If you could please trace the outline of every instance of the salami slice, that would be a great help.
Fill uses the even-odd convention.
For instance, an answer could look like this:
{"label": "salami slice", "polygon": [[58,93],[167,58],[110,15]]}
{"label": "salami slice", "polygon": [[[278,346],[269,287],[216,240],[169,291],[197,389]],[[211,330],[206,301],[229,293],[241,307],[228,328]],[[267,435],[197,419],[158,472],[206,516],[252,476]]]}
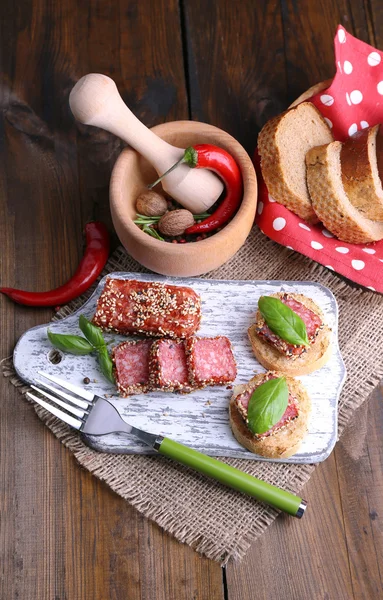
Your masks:
{"label": "salami slice", "polygon": [[189,379],[192,385],[198,387],[202,387],[208,385],[224,385],[235,380],[237,373],[236,362],[233,353],[230,341],[227,337],[222,336],[218,336],[214,338],[209,338],[193,337],[185,342],[187,356]]}
{"label": "salami slice", "polygon": [[132,394],[144,393],[148,391],[149,385],[149,355],[153,340],[141,340],[139,341],[127,341],[120,344],[113,349],[112,355],[112,359],[114,363],[114,372],[117,385],[120,395],[125,397]]}
{"label": "salami slice", "polygon": [[151,389],[159,389],[163,391],[179,391],[187,393],[193,390],[189,383],[188,372],[186,358],[185,345],[184,341],[180,340],[161,339],[153,342],[150,353],[149,369],[150,373],[149,379]]}
{"label": "salami slice", "polygon": [[[261,434],[254,434],[257,439],[261,440],[278,432],[283,428],[287,427],[290,422],[299,416],[299,404],[296,398],[289,392],[288,400],[288,404],[285,412],[279,421],[267,431]],[[267,374],[253,389],[244,391],[243,393],[237,396],[236,401],[239,411],[245,421],[247,421],[248,406],[251,396],[255,389],[270,379],[276,378]]]}
{"label": "salami slice", "polygon": [[[308,337],[310,344],[313,344],[320,330],[324,325],[320,316],[316,313],[297,300],[290,294],[284,293],[278,295],[279,299],[296,313],[305,323]],[[307,347],[303,345],[294,345],[290,344],[271,331],[263,319],[259,312],[256,324],[256,332],[258,336],[277,349],[282,354],[293,359],[301,355],[307,351]]]}
{"label": "salami slice", "polygon": [[182,286],[167,285],[157,282],[148,282],[108,278],[103,291],[98,300],[96,312],[93,319],[94,323],[103,329],[113,330],[123,334],[141,334],[158,337],[185,338],[192,336],[199,328],[201,317],[201,301],[199,295],[190,288]]}

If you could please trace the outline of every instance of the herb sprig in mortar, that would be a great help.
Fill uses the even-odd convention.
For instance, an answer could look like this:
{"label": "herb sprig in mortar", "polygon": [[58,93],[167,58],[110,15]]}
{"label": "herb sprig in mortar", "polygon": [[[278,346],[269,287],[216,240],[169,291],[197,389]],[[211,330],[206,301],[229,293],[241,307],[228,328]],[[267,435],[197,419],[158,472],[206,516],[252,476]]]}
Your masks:
{"label": "herb sprig in mortar", "polygon": [[113,373],[113,364],[108,351],[106,342],[103,337],[101,329],[88,321],[84,315],[80,315],[79,322],[79,326],[85,337],[73,335],[61,334],[52,333],[48,328],[47,335],[49,340],[54,347],[64,352],[76,355],[85,355],[96,351],[101,372],[111,383],[115,383],[115,379]]}
{"label": "herb sprig in mortar", "polygon": [[[153,226],[158,224],[164,215],[158,216],[148,216],[137,213],[134,223],[140,227],[144,232],[153,237],[162,241],[166,241],[158,232]],[[195,221],[203,220],[209,216],[209,212],[196,215],[192,215]],[[171,211],[165,214],[170,214],[176,211]]]}

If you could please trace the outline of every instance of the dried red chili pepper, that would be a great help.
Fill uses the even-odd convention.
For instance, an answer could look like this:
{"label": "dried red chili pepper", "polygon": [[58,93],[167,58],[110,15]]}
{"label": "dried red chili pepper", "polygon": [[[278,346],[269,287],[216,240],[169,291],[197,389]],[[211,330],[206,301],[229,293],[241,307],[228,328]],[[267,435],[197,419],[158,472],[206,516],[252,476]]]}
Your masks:
{"label": "dried red chili pepper", "polygon": [[242,198],[243,188],[242,176],[239,168],[234,158],[227,152],[223,149],[213,145],[207,144],[198,144],[185,150],[183,157],[148,188],[152,189],[163,177],[177,167],[180,163],[187,164],[192,168],[207,168],[213,171],[223,180],[226,190],[226,194],[216,210],[208,217],[199,223],[193,225],[186,229],[185,234],[191,234],[209,232],[213,231],[225,224],[235,213],[239,206]]}
{"label": "dried red chili pepper", "polygon": [[100,222],[90,222],[85,226],[86,242],[86,249],[83,257],[74,275],[68,282],[61,286],[52,290],[45,292],[31,292],[19,290],[12,288],[1,287],[0,292],[6,295],[16,302],[20,304],[32,306],[54,306],[66,303],[83,294],[92,284],[97,279],[106,263],[109,253],[109,235],[105,225]]}

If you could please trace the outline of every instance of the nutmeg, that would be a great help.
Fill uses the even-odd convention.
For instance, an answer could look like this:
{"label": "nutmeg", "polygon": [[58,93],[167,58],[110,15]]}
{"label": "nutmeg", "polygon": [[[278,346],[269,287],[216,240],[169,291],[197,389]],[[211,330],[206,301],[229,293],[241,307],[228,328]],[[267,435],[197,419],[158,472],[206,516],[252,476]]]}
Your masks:
{"label": "nutmeg", "polygon": [[138,196],[136,200],[136,209],[138,214],[140,214],[151,217],[154,216],[161,216],[165,214],[168,209],[168,205],[166,199],[162,195],[150,190],[147,190]]}
{"label": "nutmeg", "polygon": [[190,211],[183,209],[178,209],[169,212],[163,215],[158,223],[158,228],[160,232],[164,235],[169,236],[178,236],[183,234],[187,228],[194,224],[194,219],[193,215]]}

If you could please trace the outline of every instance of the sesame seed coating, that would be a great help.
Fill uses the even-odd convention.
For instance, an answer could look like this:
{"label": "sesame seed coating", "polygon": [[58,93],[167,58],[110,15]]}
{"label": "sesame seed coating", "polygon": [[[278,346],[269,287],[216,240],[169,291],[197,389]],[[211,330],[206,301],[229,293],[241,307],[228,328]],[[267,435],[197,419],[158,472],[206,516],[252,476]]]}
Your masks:
{"label": "sesame seed coating", "polygon": [[125,334],[132,333],[158,337],[185,338],[192,336],[199,328],[201,317],[201,301],[199,295],[190,288],[183,286],[168,285],[157,282],[145,282],[134,280],[127,280],[108,278],[103,291],[99,297],[93,321],[99,327]]}

